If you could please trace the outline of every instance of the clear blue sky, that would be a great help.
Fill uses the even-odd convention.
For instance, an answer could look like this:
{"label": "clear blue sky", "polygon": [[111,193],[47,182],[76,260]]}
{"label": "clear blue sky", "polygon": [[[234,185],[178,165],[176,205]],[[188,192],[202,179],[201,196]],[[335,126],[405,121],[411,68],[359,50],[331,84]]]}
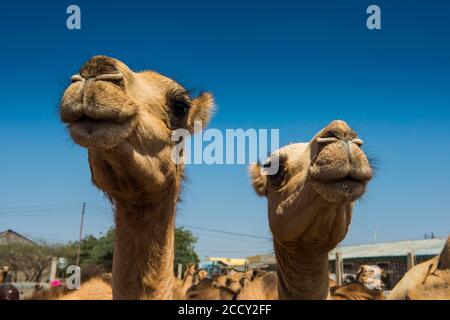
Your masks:
{"label": "clear blue sky", "polygon": [[[1,105],[0,128],[1,145],[0,180],[0,230],[11,228],[30,235],[58,239],[77,239],[80,203],[84,201],[104,207],[109,207],[102,194],[91,185],[86,151],[71,142],[57,115],[58,100],[69,77],[92,55],[103,54],[119,58],[135,70],[152,69],[175,78],[188,87],[206,89],[215,93],[218,109],[210,128],[280,128],[281,145],[293,141],[306,141],[332,119],[344,119],[357,129],[365,144],[366,150],[377,158],[379,169],[367,195],[357,206],[346,244],[370,242],[377,241],[418,238],[431,232],[443,237],[449,233],[450,164],[450,30],[449,25],[450,3],[446,1],[219,1],[24,1],[3,3],[0,11],[1,57],[0,97]],[[269,236],[265,200],[256,196],[249,183],[246,166],[195,166],[187,168],[189,179],[178,215],[178,223],[264,236]],[[271,242],[195,230],[200,239],[197,248],[201,255],[241,257],[271,251]],[[106,210],[89,205],[84,231],[98,235],[112,225],[112,217]],[[67,5],[77,3],[82,9],[82,31],[69,31],[65,26]],[[382,30],[370,31],[365,27],[366,7],[377,3],[382,9]],[[48,204],[69,204],[61,207],[33,207]]]}

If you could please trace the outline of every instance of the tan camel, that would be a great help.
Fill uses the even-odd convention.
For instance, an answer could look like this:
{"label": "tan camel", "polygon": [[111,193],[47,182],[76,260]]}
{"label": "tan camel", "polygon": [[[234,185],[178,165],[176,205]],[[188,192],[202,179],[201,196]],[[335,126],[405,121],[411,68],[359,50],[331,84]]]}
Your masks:
{"label": "tan camel", "polygon": [[383,291],[385,287],[386,275],[382,269],[375,265],[361,265],[356,276],[354,282],[338,287],[335,282],[332,286],[330,283],[330,289],[331,299],[336,300],[384,300],[385,298]]}
{"label": "tan camel", "polygon": [[194,285],[198,283],[204,279],[208,276],[208,272],[204,269],[199,269],[196,274],[194,278]]}
{"label": "tan camel", "polygon": [[[328,286],[328,252],[344,239],[351,221],[353,202],[364,194],[368,181],[372,178],[372,170],[368,160],[361,148],[362,142],[351,128],[344,121],[333,121],[316,135],[309,143],[299,143],[288,145],[273,153],[264,165],[254,164],[249,168],[254,188],[259,195],[267,197],[269,222],[273,237],[275,253],[277,259],[278,291],[280,299],[326,299],[329,293]],[[279,168],[276,174],[266,175],[268,167],[273,167],[278,160]]]}
{"label": "tan camel", "polygon": [[450,235],[441,253],[441,254],[432,259],[419,264],[409,270],[397,284],[387,297],[388,300],[450,300]]}
{"label": "tan camel", "polygon": [[186,298],[190,300],[232,300],[236,298],[236,293],[232,291],[224,285],[220,284],[214,280],[209,278],[204,278],[195,285],[194,285],[188,290],[186,294]]}
{"label": "tan camel", "polygon": [[181,294],[186,297],[186,293],[191,286],[192,286],[194,281],[194,277],[196,273],[196,265],[191,263],[189,263],[186,267],[186,271],[185,271],[181,287]]}
{"label": "tan camel", "polygon": [[277,276],[276,272],[268,272],[256,270],[252,274],[251,279],[244,279],[240,293],[237,297],[238,300],[278,300],[277,280]]}
{"label": "tan camel", "polygon": [[332,300],[384,300],[385,298],[382,290],[374,289],[369,289],[363,284],[359,282],[355,282],[339,287],[331,288],[330,292]]}
{"label": "tan camel", "polygon": [[187,292],[186,297],[193,300],[202,300],[206,299],[211,300],[233,300],[238,298],[247,281],[252,281],[254,277],[252,272],[237,272],[231,269],[227,274],[214,276],[212,279],[206,278],[201,279],[198,283],[194,284]]}
{"label": "tan camel", "polygon": [[60,104],[60,114],[62,121],[66,123],[71,136],[76,143],[88,149],[88,155],[93,183],[106,194],[114,206],[116,230],[113,264],[113,299],[172,299],[175,280],[173,274],[175,213],[184,171],[183,166],[172,161],[171,152],[176,142],[170,140],[174,129],[183,128],[193,133],[194,121],[200,121],[204,125],[209,121],[213,100],[211,94],[205,93],[192,100],[184,88],[171,79],[151,71],[137,73],[132,71],[123,63],[115,59],[103,56],[95,56],[88,61],[72,79],[73,83],[66,89]]}

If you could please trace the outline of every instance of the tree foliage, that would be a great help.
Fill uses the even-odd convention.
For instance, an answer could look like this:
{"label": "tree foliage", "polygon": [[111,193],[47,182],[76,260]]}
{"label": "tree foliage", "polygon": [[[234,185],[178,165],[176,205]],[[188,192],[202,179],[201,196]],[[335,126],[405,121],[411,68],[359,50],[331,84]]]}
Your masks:
{"label": "tree foliage", "polygon": [[191,231],[186,229],[182,227],[178,227],[175,231],[175,256],[174,267],[175,271],[178,265],[182,263],[183,267],[190,263],[198,264],[200,260],[194,248],[195,244],[198,239],[193,235]]}
{"label": "tree foliage", "polygon": [[[52,245],[40,244],[36,245],[24,244],[0,245],[0,266],[7,265],[13,270],[24,272],[27,281],[46,281],[42,277],[49,272],[52,257],[65,257],[68,261],[68,265],[75,264],[77,253],[78,242],[61,245]],[[99,268],[104,272],[112,272],[112,266],[114,247],[114,230],[112,227],[107,233],[97,238],[91,235],[86,236],[81,242],[80,259],[80,265],[83,271],[94,268]],[[199,263],[199,258],[194,248],[197,239],[190,231],[183,228],[176,228],[175,233],[175,269],[180,262],[184,266],[189,263]]]}
{"label": "tree foliage", "polygon": [[105,272],[112,272],[112,265],[114,246],[114,229],[111,228],[106,234],[98,238],[91,235],[84,238],[81,243],[80,258],[80,265],[82,268],[94,265],[101,266]]}
{"label": "tree foliage", "polygon": [[23,272],[26,281],[38,282],[47,280],[42,277],[49,273],[52,257],[70,256],[74,250],[73,246],[67,245],[61,245],[49,246],[45,244],[39,244],[35,245],[18,243],[13,244],[3,245],[0,246],[0,265],[10,266],[10,271],[17,273],[19,271]]}

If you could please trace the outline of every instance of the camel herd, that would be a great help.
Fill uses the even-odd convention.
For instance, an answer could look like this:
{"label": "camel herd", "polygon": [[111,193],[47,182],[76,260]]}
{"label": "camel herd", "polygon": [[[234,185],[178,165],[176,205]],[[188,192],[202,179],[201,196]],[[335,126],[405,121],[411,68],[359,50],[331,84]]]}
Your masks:
{"label": "camel herd", "polygon": [[[60,105],[60,116],[75,143],[87,148],[93,184],[105,193],[114,207],[116,231],[112,281],[112,294],[114,299],[309,299],[348,298],[357,288],[336,288],[330,295],[328,268],[328,253],[344,239],[351,221],[354,201],[362,196],[372,176],[372,168],[362,148],[363,142],[344,121],[334,121],[321,130],[307,143],[293,143],[273,152],[264,164],[251,164],[250,169],[252,184],[257,194],[267,199],[269,221],[277,263],[277,272],[252,271],[247,273],[234,273],[213,278],[207,277],[204,270],[196,271],[194,266],[188,266],[183,281],[176,279],[173,274],[175,213],[184,176],[184,165],[172,161],[171,154],[174,144],[170,137],[174,129],[183,128],[194,134],[194,122],[208,123],[214,106],[213,96],[206,92],[192,99],[183,87],[173,80],[152,71],[134,72],[118,60],[104,56],[95,56],[84,64],[64,93]],[[448,250],[430,264],[412,269],[393,291],[393,298],[431,297],[440,285],[445,297],[449,298],[449,255]],[[273,160],[280,164],[276,174],[267,174],[266,170]],[[431,284],[421,284],[424,269]],[[411,296],[410,290],[423,292],[418,296]]]}

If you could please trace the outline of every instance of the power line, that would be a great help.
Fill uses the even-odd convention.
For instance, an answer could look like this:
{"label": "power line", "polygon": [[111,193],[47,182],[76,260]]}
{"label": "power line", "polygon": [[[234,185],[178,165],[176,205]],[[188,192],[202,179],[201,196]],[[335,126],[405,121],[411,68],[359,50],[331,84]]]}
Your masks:
{"label": "power line", "polygon": [[85,204],[89,207],[91,207],[95,210],[102,210],[106,213],[112,213],[114,209],[105,207],[99,205],[88,203]]}
{"label": "power line", "polygon": [[[201,230],[218,233],[226,234],[236,236],[245,237],[264,240],[272,241],[272,239],[271,238],[255,235],[240,233],[233,232],[229,231],[219,230],[202,227],[189,225],[183,225],[188,228]],[[92,207],[90,206],[95,207],[98,209],[104,210],[108,212],[112,212],[112,209],[107,208],[99,205],[88,203],[87,202],[87,206]]]}
{"label": "power line", "polygon": [[250,238],[261,239],[271,241],[273,240],[271,238],[254,235],[227,231],[214,229],[207,228],[196,226],[188,225],[184,225],[185,227],[195,229],[213,232],[237,236],[246,237]]}
{"label": "power line", "polygon": [[[67,204],[57,204],[35,205],[13,206],[0,208],[0,216],[2,218],[38,217],[45,216],[72,215],[79,214],[79,207],[80,203],[69,203]],[[239,237],[243,237],[269,241],[273,240],[270,238],[257,235],[215,229],[191,225],[183,225],[187,228],[234,236]],[[86,203],[86,214],[89,215],[105,218],[113,218],[112,209],[95,204],[90,203]],[[54,213],[44,213],[42,212],[55,211],[60,210],[64,212]],[[223,238],[227,240],[236,240],[238,239]],[[8,213],[5,215],[1,213]],[[71,212],[73,210],[76,212]]]}
{"label": "power line", "polygon": [[77,206],[81,203],[68,203],[64,204],[51,204],[41,205],[43,204],[37,205],[28,205],[12,206],[8,206],[1,208],[0,209],[1,210],[5,209],[6,210],[17,208],[34,208],[45,207],[49,207],[68,206]]}
{"label": "power line", "polygon": [[[238,241],[242,243],[242,239],[239,237],[235,238],[231,238],[222,236],[215,234],[206,234],[196,231],[195,231],[193,233],[200,238],[204,237],[208,237],[216,239],[222,239],[232,241]],[[270,244],[266,241],[268,240],[263,240],[255,239],[255,241],[247,240],[246,239],[246,243],[250,243],[258,245],[265,245],[263,246]],[[261,241],[262,242],[257,242],[257,241]]]}
{"label": "power line", "polygon": [[1,218],[14,218],[29,217],[33,217],[50,216],[54,216],[67,215],[71,215],[80,214],[78,213],[50,213],[46,214],[24,214],[6,215],[0,215]]}

